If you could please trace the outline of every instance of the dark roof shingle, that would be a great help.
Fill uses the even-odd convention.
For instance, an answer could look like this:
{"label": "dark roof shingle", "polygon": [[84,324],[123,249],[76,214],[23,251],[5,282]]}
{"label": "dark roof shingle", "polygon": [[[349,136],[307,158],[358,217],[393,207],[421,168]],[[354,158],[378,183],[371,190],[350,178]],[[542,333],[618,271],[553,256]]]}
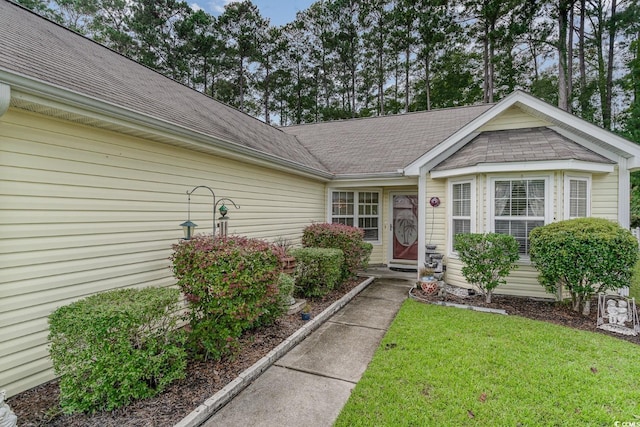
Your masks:
{"label": "dark roof shingle", "polygon": [[602,156],[572,141],[547,127],[537,127],[520,129],[492,131],[483,132],[455,153],[436,166],[433,170],[448,170],[478,165],[484,163],[492,163],[561,160],[578,160],[599,163],[615,163]]}
{"label": "dark roof shingle", "polygon": [[359,174],[396,172],[429,151],[465,125],[482,114],[493,106],[485,104],[476,106],[453,108],[386,116],[309,124],[285,127],[282,131],[296,136],[307,149],[324,163],[334,174]]}

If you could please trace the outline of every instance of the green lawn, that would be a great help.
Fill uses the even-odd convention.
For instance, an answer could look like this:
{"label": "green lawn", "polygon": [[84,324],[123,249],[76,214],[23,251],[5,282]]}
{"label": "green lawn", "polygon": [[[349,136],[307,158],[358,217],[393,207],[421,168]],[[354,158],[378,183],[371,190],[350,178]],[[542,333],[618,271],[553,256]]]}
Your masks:
{"label": "green lawn", "polygon": [[615,421],[640,423],[640,346],[600,334],[585,332],[533,320],[423,304],[409,299],[403,306],[375,354],[372,361],[336,422],[336,426],[453,426],[464,425],[499,426],[613,426]]}

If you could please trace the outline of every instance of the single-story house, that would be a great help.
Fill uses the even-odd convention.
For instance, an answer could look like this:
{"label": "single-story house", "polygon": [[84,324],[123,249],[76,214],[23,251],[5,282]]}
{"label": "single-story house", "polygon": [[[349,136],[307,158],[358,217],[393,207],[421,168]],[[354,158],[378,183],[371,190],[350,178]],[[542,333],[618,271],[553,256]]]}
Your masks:
{"label": "single-story house", "polygon": [[[429,261],[425,248],[430,243],[443,258],[447,283],[466,287],[460,263],[452,249],[452,235],[461,232],[499,232],[512,234],[520,241],[521,265],[498,292],[527,296],[547,297],[527,259],[528,233],[534,226],[573,217],[598,215],[629,226],[630,171],[640,168],[640,147],[624,139],[519,91],[497,103],[408,114],[275,128],[167,78],[96,43],[5,0],[0,0],[0,268],[0,384],[11,396],[53,378],[47,347],[47,316],[58,307],[97,292],[124,287],[173,286],[169,260],[173,245],[183,236],[179,225],[187,219],[187,192],[200,184],[212,187],[217,198],[230,197],[240,208],[229,205],[229,232],[275,241],[279,237],[298,242],[303,228],[313,222],[339,222],[360,227],[374,247],[371,263],[413,269]],[[212,194],[198,190],[191,195],[190,217],[204,233],[213,231]]]}

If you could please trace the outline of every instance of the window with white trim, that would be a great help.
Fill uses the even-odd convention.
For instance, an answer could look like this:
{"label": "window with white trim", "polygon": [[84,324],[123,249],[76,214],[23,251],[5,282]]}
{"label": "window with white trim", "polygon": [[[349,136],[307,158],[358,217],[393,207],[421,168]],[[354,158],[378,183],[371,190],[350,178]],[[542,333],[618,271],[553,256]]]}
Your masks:
{"label": "window with white trim", "polygon": [[460,182],[458,183],[453,183],[451,189],[451,194],[452,212],[451,221],[452,239],[456,234],[471,233],[471,224],[472,220],[471,216],[472,206],[472,182]]}
{"label": "window with white trim", "polygon": [[379,241],[380,207],[380,196],[379,192],[371,191],[332,191],[331,200],[332,200],[331,223],[339,223],[360,228],[364,231],[364,240],[369,241]]}
{"label": "window with white trim", "polygon": [[492,186],[493,196],[493,228],[496,233],[512,235],[519,244],[519,253],[525,255],[529,253],[529,233],[533,228],[544,225],[547,219],[546,214],[547,202],[546,198],[547,180],[543,178],[533,179],[495,179]]}
{"label": "window with white trim", "polygon": [[569,219],[589,216],[590,212],[590,180],[585,177],[565,177],[565,218]]}

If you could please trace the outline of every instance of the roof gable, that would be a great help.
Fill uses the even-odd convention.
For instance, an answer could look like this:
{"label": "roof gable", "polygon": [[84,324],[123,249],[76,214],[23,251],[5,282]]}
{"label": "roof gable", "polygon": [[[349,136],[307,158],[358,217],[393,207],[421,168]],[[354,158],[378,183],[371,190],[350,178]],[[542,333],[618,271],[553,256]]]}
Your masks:
{"label": "roof gable", "polygon": [[[640,146],[549,104],[521,91],[516,91],[473,120],[467,123],[456,132],[432,150],[425,154],[405,168],[405,174],[410,175],[419,175],[421,168],[429,170],[440,164],[478,136],[485,129],[491,129],[491,126],[500,121],[500,116],[507,114],[515,107],[543,123],[547,123],[549,128],[566,138],[609,160],[618,161],[620,157],[627,159],[627,168],[632,169],[640,168]],[[513,125],[512,129],[519,129],[525,126]]]}
{"label": "roof gable", "polygon": [[575,160],[586,162],[613,164],[614,162],[578,144],[546,127],[528,128],[490,131],[482,132],[457,152],[432,169],[434,171],[448,170],[468,167],[491,163],[536,162],[563,160]]}

